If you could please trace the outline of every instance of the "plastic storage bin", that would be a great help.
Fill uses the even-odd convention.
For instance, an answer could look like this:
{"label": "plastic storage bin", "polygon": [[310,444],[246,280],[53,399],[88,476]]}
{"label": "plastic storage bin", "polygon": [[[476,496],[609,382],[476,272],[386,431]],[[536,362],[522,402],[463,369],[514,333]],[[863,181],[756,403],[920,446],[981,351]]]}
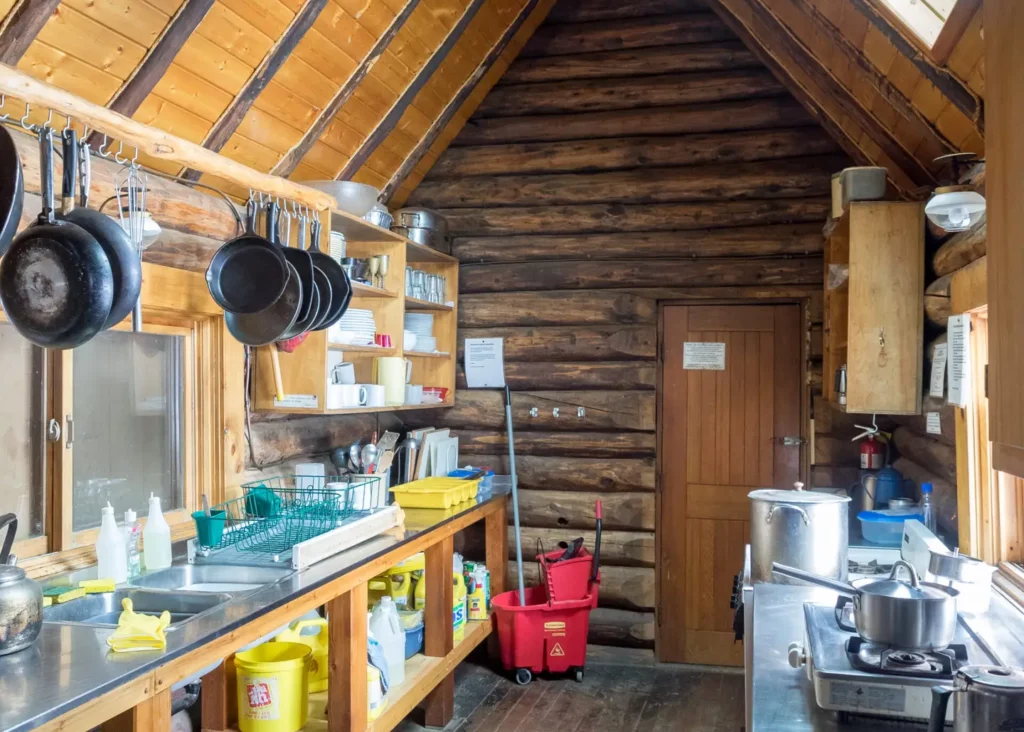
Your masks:
{"label": "plastic storage bin", "polygon": [[875,544],[886,546],[901,546],[905,520],[912,520],[923,521],[923,514],[915,511],[883,509],[872,511],[861,511],[858,515],[863,536],[868,541]]}
{"label": "plastic storage bin", "polygon": [[443,477],[433,477],[410,482],[390,489],[395,497],[395,501],[403,508],[423,508],[446,509],[455,504],[475,498],[478,488],[479,480],[465,480]]}
{"label": "plastic storage bin", "polygon": [[424,639],[424,624],[421,624],[413,628],[407,628],[404,630],[405,634],[405,658],[408,659],[418,653],[423,649]]}

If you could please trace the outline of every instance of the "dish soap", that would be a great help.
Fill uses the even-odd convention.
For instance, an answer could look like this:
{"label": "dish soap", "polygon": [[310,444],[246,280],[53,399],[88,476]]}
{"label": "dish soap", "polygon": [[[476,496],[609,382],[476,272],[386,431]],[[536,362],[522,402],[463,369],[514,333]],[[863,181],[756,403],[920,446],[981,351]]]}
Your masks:
{"label": "dish soap", "polygon": [[453,557],[453,608],[452,612],[453,630],[453,640],[456,644],[464,639],[467,616],[467,590],[463,573],[463,560],[461,554],[455,553]]}
{"label": "dish soap", "polygon": [[95,548],[97,560],[97,576],[101,579],[111,579],[117,584],[127,582],[127,563],[125,545],[124,541],[115,521],[113,508],[109,502],[101,511],[101,528],[95,544]]}
{"label": "dish soap", "polygon": [[151,494],[149,501],[149,516],[143,532],[143,553],[146,571],[150,572],[156,570],[170,567],[172,562],[170,530],[161,509],[160,498]]}
{"label": "dish soap", "polygon": [[143,526],[137,521],[136,511],[129,509],[124,514],[123,536],[125,544],[127,563],[127,576],[129,580],[136,578],[141,575],[141,564],[140,541]]}

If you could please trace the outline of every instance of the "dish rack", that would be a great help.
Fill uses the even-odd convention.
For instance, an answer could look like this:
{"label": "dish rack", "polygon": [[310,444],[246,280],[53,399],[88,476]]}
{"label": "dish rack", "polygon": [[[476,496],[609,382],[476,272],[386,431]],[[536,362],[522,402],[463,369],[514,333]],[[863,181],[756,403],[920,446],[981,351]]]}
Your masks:
{"label": "dish rack", "polygon": [[232,548],[243,552],[278,555],[290,550],[296,545],[333,530],[355,516],[368,513],[385,506],[385,493],[382,477],[371,476],[354,478],[346,476],[287,475],[242,484],[243,496],[211,507],[212,521],[223,521],[223,530],[215,540],[200,547],[206,551]]}

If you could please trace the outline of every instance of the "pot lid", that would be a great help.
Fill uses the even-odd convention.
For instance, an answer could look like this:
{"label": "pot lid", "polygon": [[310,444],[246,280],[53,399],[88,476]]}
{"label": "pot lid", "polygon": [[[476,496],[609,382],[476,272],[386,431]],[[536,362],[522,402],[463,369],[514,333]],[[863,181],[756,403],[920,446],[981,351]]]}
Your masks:
{"label": "pot lid", "polygon": [[752,491],[748,495],[749,499],[795,504],[818,504],[847,503],[851,500],[849,496],[815,491],[807,491],[800,489],[793,490],[773,489],[760,489]]}
{"label": "pot lid", "polygon": [[962,689],[981,688],[992,691],[1013,692],[1024,692],[1024,669],[1013,667],[978,665],[962,667],[957,673],[957,686]]}
{"label": "pot lid", "polygon": [[24,569],[14,566],[4,565],[0,565],[0,587],[23,580],[26,575]]}
{"label": "pot lid", "polygon": [[[917,573],[913,566],[902,560],[897,560],[894,564],[891,572],[888,578],[867,583],[859,587],[860,591],[865,594],[895,598],[921,600],[945,600],[960,594],[955,590],[930,583],[920,583]],[[900,568],[906,568],[910,576],[910,580],[903,580],[898,578]]]}

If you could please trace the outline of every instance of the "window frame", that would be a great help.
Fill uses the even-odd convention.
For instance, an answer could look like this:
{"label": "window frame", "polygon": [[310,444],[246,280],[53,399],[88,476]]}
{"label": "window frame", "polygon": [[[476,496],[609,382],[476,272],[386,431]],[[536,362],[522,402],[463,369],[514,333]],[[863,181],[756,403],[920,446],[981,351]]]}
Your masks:
{"label": "window frame", "polygon": [[969,26],[975,14],[981,7],[981,0],[957,0],[934,42],[930,44],[891,7],[886,0],[869,0],[872,7],[895,29],[907,38],[934,62],[943,66]]}

